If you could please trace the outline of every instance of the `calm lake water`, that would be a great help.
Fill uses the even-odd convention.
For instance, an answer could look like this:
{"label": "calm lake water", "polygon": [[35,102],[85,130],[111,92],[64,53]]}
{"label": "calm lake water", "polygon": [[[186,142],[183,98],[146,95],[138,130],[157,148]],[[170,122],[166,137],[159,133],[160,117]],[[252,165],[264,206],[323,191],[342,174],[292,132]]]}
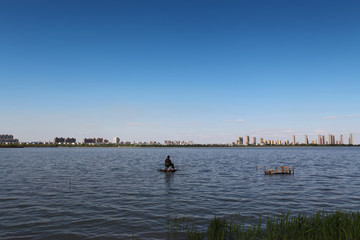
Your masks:
{"label": "calm lake water", "polygon": [[[198,226],[205,227],[214,216],[230,218],[240,215],[244,217],[274,216],[290,209],[292,214],[309,213],[320,210],[360,210],[360,189],[359,185],[360,157],[360,148],[320,148],[315,148],[50,148],[0,149],[0,239],[129,239],[133,236],[137,239],[167,239],[167,217],[186,217]],[[295,167],[295,175],[268,176],[263,173],[264,165],[273,168],[286,165]],[[170,155],[178,171],[171,174],[160,173],[157,169],[162,168],[167,155]]]}

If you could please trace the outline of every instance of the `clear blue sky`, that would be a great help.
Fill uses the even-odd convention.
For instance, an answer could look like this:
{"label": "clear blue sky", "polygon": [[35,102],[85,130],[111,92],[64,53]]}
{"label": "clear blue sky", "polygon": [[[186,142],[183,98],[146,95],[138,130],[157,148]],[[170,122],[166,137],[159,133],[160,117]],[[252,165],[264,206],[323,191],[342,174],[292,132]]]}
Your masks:
{"label": "clear blue sky", "polygon": [[315,0],[287,1],[248,0],[244,1],[164,1],[157,0],[101,1],[55,1],[0,0],[0,7],[0,133],[12,134],[21,141],[52,140],[55,136],[76,137],[80,142],[83,137],[102,137],[110,139],[115,136],[127,141],[192,140],[197,143],[220,143],[236,141],[237,137],[247,135],[272,139],[290,139],[293,133],[301,143],[305,133],[313,140],[318,133],[339,135],[353,133],[355,143],[360,144],[360,2]]}

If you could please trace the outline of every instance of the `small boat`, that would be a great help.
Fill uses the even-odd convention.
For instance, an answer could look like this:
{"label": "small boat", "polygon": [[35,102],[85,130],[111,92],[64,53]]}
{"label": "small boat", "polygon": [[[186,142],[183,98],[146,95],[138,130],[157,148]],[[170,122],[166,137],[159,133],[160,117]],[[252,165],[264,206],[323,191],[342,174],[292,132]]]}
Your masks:
{"label": "small boat", "polygon": [[265,165],[264,168],[264,172],[266,175],[281,174],[294,174],[294,166],[291,170],[290,167],[281,166],[281,169],[279,170],[275,169],[271,169],[271,168],[267,170],[266,169]]}
{"label": "small boat", "polygon": [[177,171],[177,169],[167,170],[166,168],[164,169],[158,169],[158,171],[163,172],[169,173]]}

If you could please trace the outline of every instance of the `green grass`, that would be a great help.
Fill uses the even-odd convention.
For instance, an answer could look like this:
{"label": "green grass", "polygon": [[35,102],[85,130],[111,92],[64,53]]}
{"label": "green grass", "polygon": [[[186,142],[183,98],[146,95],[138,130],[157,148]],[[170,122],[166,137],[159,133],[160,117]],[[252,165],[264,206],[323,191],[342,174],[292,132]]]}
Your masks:
{"label": "green grass", "polygon": [[248,221],[239,217],[237,221],[233,220],[228,220],[216,217],[209,222],[207,229],[200,229],[190,223],[190,221],[184,218],[180,218],[168,219],[167,223],[168,227],[168,239],[195,239],[197,240],[204,239],[212,240],[263,239],[271,240],[290,239],[359,239],[360,235],[360,212],[348,212],[338,211],[330,213],[321,211],[309,216],[304,214],[300,214],[294,217],[290,217],[290,213],[285,213],[273,218],[268,218],[263,225],[261,218],[256,220],[252,218]]}

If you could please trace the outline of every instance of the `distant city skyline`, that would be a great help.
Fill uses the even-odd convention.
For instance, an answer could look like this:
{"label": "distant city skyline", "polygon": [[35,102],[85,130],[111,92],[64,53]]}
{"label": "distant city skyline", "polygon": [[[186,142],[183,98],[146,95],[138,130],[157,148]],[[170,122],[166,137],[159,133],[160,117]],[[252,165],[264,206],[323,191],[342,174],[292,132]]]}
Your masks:
{"label": "distant city skyline", "polygon": [[360,97],[358,93],[360,88],[360,33],[359,29],[360,17],[360,1],[225,1],[109,1],[73,1],[19,0],[15,1],[0,1],[0,27],[2,35],[0,39],[0,85],[1,93],[0,116],[0,133],[13,135],[21,141],[52,141],[55,136],[80,139],[96,137],[112,140],[114,136],[130,141],[163,141],[167,139],[181,140],[204,144],[232,142],[240,136],[249,136],[266,139],[292,140],[290,136],[295,135],[296,141],[303,141],[307,134],[310,142],[322,135],[333,134],[337,140],[343,134],[343,141],[348,142],[348,133],[353,133],[353,144],[360,144]]}
{"label": "distant city skyline", "polygon": [[292,135],[291,140],[287,139],[271,138],[267,139],[259,136],[259,142],[256,141],[257,137],[252,136],[252,143],[249,142],[250,136],[245,136],[246,142],[243,141],[244,137],[240,137],[235,141],[231,143],[234,145],[300,145],[352,145],[356,145],[353,140],[353,133],[349,133],[347,141],[344,141],[344,136],[345,135],[341,134],[338,139],[334,134],[328,134],[328,138],[325,137],[325,135],[318,134],[317,137],[311,139],[306,133],[304,136],[303,141],[296,140],[298,136]]}
{"label": "distant city skyline", "polygon": [[122,139],[119,137],[113,137],[112,141],[106,138],[100,137],[94,137],[79,139],[72,137],[54,137],[53,140],[47,141],[40,140],[36,141],[22,141],[18,139],[15,139],[13,135],[9,134],[0,134],[0,143],[44,143],[67,144],[115,144],[126,145],[133,144],[140,145],[138,144],[151,145],[183,145],[206,144],[235,145],[357,145],[353,139],[353,135],[351,132],[348,136],[347,141],[344,140],[344,135],[340,134],[339,138],[332,134],[328,134],[328,138],[324,135],[319,134],[313,139],[309,141],[309,137],[306,133],[304,136],[303,141],[299,141],[296,135],[291,135],[291,141],[287,138],[283,140],[278,138],[265,138],[261,136],[241,136],[236,139],[236,141],[219,143],[198,143],[191,140],[186,141],[177,139],[178,140],[171,140],[155,141],[157,140],[145,141],[142,140],[138,141],[131,141]]}

